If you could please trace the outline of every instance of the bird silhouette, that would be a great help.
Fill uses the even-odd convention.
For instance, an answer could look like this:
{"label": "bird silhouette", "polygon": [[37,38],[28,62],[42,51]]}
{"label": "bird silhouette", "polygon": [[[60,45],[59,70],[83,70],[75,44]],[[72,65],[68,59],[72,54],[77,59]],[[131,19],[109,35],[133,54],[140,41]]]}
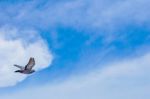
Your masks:
{"label": "bird silhouette", "polygon": [[14,71],[17,72],[25,74],[30,74],[36,71],[32,69],[34,67],[35,63],[35,61],[33,57],[32,57],[28,60],[30,61],[26,64],[28,65],[23,66],[25,67],[18,65],[15,64],[13,65],[17,67],[21,69],[19,70]]}

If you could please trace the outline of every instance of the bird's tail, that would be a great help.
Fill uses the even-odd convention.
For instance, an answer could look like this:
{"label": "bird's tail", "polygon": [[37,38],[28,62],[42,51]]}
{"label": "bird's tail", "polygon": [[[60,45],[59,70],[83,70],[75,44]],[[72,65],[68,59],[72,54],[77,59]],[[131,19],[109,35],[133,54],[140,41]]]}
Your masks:
{"label": "bird's tail", "polygon": [[22,70],[25,68],[23,67],[15,64],[13,65],[21,69]]}

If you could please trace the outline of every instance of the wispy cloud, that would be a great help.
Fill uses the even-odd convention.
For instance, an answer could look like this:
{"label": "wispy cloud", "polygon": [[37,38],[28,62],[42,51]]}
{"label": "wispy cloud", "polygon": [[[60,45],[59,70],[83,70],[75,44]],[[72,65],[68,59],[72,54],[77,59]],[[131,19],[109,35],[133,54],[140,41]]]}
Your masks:
{"label": "wispy cloud", "polygon": [[[25,79],[28,76],[14,73],[14,71],[19,68],[17,68],[13,66],[14,64],[25,65],[29,58],[31,57],[35,57],[36,62],[36,66],[35,68],[37,71],[47,67],[50,66],[51,63],[53,58],[51,53],[48,49],[46,44],[38,35],[35,31],[25,30],[27,31],[19,30],[14,27],[1,27],[0,30],[0,77],[1,75],[0,82],[0,87],[6,87],[15,85],[19,82]],[[31,41],[32,39],[32,43]],[[21,33],[23,34],[20,34]]]}
{"label": "wispy cloud", "polygon": [[7,21],[11,22],[6,24],[11,24],[13,23],[17,25],[18,23],[21,25],[28,25],[34,27],[40,27],[45,28],[59,26],[57,25],[70,26],[75,27],[79,29],[94,29],[92,28],[99,29],[103,29],[111,31],[111,29],[118,29],[127,25],[133,24],[140,25],[149,24],[149,19],[150,13],[146,10],[149,8],[148,3],[149,5],[149,1],[145,0],[139,1],[141,0],[116,0],[112,2],[113,1],[107,0],[91,0],[93,1],[87,0],[82,0],[62,1],[62,0],[57,2],[57,3],[54,2],[42,1],[46,3],[44,3],[31,0],[32,1],[24,2],[20,2],[13,4],[10,3],[10,5],[16,5],[14,6],[2,6],[0,9],[3,10],[3,7],[5,7],[5,11],[3,11],[2,12],[1,17],[6,19],[6,23]]}
{"label": "wispy cloud", "polygon": [[136,26],[140,28],[144,27],[149,28],[150,21],[149,20],[150,12],[146,9],[149,9],[149,5],[148,5],[150,2],[146,0],[114,0],[113,2],[109,0],[70,0],[61,0],[56,2],[48,1],[46,0],[37,2],[33,0],[31,0],[31,1],[11,3],[8,4],[11,6],[3,5],[6,3],[1,3],[2,6],[0,8],[1,12],[0,17],[1,17],[0,21],[3,26],[3,24],[7,25],[11,25],[23,28],[46,29],[54,29],[61,26],[74,28],[79,31],[83,30],[85,34],[90,34],[90,40],[89,40],[91,43],[95,41],[99,36],[104,36],[104,42],[112,42],[114,39],[119,38],[123,38],[130,35],[130,34],[131,33],[119,31],[123,29],[127,30],[129,26]]}

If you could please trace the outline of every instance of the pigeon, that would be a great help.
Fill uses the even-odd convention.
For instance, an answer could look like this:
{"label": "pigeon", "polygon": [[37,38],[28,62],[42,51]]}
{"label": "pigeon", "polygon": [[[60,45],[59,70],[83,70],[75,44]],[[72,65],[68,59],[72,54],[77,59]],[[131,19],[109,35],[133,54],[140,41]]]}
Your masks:
{"label": "pigeon", "polygon": [[35,64],[35,61],[33,57],[32,57],[28,60],[30,61],[26,64],[28,65],[25,65],[25,67],[18,65],[15,64],[13,65],[17,67],[21,69],[19,70],[14,71],[17,72],[25,74],[30,74],[36,71],[32,69]]}

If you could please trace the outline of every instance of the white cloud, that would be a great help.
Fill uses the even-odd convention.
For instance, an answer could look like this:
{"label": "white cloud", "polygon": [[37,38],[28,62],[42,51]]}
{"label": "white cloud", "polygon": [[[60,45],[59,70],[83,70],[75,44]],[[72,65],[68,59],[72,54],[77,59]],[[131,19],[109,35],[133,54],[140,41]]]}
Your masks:
{"label": "white cloud", "polygon": [[[38,35],[37,37],[37,33],[29,31],[24,31],[27,33],[22,33],[24,32],[16,29],[18,28],[12,28],[12,29],[5,27],[1,27],[0,30],[0,78],[0,87],[6,87],[15,85],[19,82],[24,80],[27,76],[22,74],[14,73],[14,71],[18,69],[12,65],[17,64],[24,66],[28,61],[30,57],[35,57],[36,64],[35,69],[37,71],[45,68],[51,65],[52,59],[53,58],[51,53],[48,49],[46,44]],[[30,40],[35,40],[31,42]],[[21,33],[23,34],[20,34]]]}
{"label": "white cloud", "polygon": [[11,97],[7,96],[1,96],[2,98],[9,99],[18,99],[21,97],[24,99],[33,97],[31,98],[41,99],[41,97],[45,99],[50,99],[48,98],[57,99],[144,99],[149,99],[150,95],[149,93],[150,83],[149,73],[150,67],[150,60],[149,62],[150,57],[150,53],[145,54],[136,58],[119,61],[116,63],[111,64],[107,66],[102,69],[96,70],[87,75],[77,76],[64,82],[62,82],[58,84],[45,85],[40,87],[30,89],[28,88],[19,92],[18,92],[11,94]]}

